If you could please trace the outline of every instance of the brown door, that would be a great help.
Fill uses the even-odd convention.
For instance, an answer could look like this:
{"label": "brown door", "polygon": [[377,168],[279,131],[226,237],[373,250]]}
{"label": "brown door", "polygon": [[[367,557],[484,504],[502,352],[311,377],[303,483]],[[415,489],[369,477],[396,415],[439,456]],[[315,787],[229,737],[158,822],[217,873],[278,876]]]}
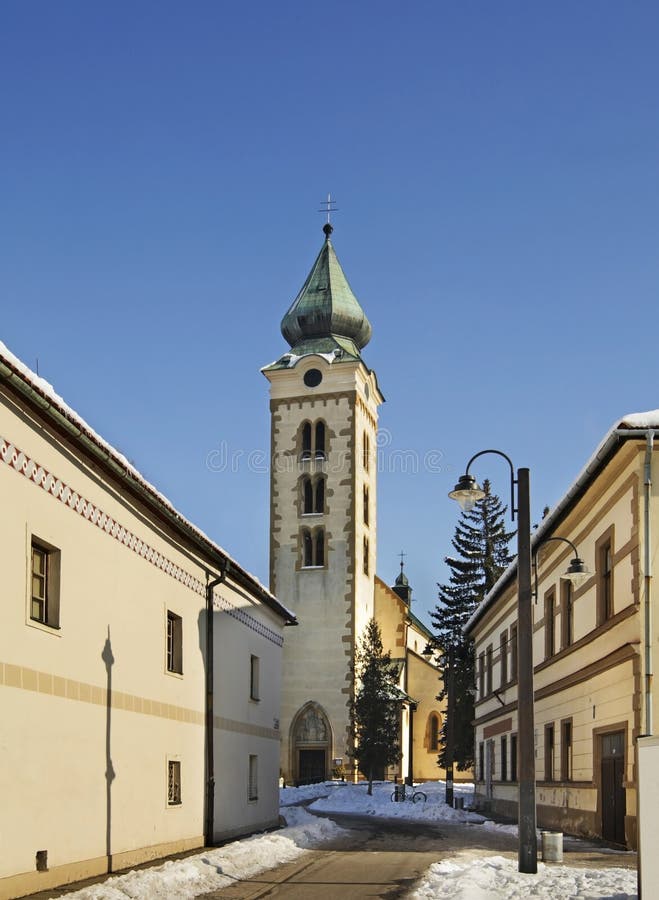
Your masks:
{"label": "brown door", "polygon": [[624,775],[625,770],[624,761],[624,732],[618,732],[602,736],[601,783],[602,837],[606,840],[620,844],[625,844],[625,800]]}
{"label": "brown door", "polygon": [[299,752],[299,776],[297,784],[310,784],[323,781],[326,777],[326,751],[323,749],[301,749]]}

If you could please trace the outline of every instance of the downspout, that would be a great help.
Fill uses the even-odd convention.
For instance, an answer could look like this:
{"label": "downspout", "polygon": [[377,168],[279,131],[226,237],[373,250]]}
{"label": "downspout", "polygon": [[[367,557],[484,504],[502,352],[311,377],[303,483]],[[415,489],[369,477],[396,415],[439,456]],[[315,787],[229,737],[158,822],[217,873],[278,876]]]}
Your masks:
{"label": "downspout", "polygon": [[653,657],[652,652],[653,636],[652,593],[651,511],[652,461],[654,431],[648,429],[646,437],[645,472],[644,485],[644,592],[645,614],[645,735],[653,735],[653,711],[652,694],[653,672]]}
{"label": "downspout", "polygon": [[215,795],[214,760],[214,650],[213,631],[213,590],[224,581],[230,567],[229,560],[225,560],[219,576],[206,584],[206,669],[205,714],[206,746],[206,803],[204,829],[205,846],[212,846],[214,837],[214,799]]}

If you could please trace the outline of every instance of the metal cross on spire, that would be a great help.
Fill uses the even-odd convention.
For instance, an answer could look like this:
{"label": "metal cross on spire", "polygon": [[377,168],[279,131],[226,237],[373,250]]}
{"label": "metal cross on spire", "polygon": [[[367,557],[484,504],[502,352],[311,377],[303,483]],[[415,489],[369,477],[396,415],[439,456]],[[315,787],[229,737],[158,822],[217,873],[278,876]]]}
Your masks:
{"label": "metal cross on spire", "polygon": [[336,201],[331,198],[331,194],[329,192],[326,200],[321,202],[321,206],[325,207],[318,210],[320,212],[326,213],[327,217],[327,224],[330,225],[331,221],[330,222],[332,212],[338,211],[338,207],[336,205]]}
{"label": "metal cross on spire", "polygon": [[404,566],[404,558],[408,555],[404,552],[402,550],[399,555],[401,560],[400,565],[402,573]]}

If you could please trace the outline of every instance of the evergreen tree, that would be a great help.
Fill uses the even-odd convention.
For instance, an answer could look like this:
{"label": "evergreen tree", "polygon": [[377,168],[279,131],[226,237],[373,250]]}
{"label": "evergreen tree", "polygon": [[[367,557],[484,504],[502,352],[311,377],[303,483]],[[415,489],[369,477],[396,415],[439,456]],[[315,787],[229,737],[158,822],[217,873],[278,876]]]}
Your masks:
{"label": "evergreen tree", "polygon": [[374,619],[370,619],[356,653],[355,675],[358,686],[352,706],[354,745],[353,754],[358,761],[359,769],[368,780],[368,795],[372,794],[372,784],[375,777],[383,777],[383,768],[398,761],[401,757],[399,726],[402,695],[398,685],[398,667],[391,662],[390,653],[383,651],[380,628]]}
{"label": "evergreen tree", "polygon": [[[473,732],[475,667],[473,641],[464,634],[463,629],[473,612],[513,558],[508,545],[515,532],[506,531],[504,521],[507,508],[491,490],[487,480],[482,484],[486,496],[476,503],[471,511],[462,513],[451,544],[458,555],[444,558],[450,569],[449,584],[439,585],[438,604],[431,616],[435,631],[433,643],[440,655],[439,667],[445,669],[452,662],[454,675],[453,688],[453,762],[460,771],[474,767],[474,749]],[[446,716],[442,728],[442,746],[439,758],[439,765],[446,766]],[[437,699],[442,700],[447,696],[446,678]]]}

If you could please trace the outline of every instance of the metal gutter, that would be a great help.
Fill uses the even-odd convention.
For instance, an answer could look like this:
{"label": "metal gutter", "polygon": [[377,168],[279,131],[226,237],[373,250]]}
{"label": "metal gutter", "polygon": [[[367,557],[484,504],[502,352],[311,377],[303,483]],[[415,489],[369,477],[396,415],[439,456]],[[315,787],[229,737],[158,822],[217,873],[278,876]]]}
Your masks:
{"label": "metal gutter", "polygon": [[652,643],[653,639],[652,588],[651,518],[652,458],[655,432],[649,429],[646,433],[645,473],[644,484],[644,595],[645,617],[645,735],[653,735],[653,662]]}

